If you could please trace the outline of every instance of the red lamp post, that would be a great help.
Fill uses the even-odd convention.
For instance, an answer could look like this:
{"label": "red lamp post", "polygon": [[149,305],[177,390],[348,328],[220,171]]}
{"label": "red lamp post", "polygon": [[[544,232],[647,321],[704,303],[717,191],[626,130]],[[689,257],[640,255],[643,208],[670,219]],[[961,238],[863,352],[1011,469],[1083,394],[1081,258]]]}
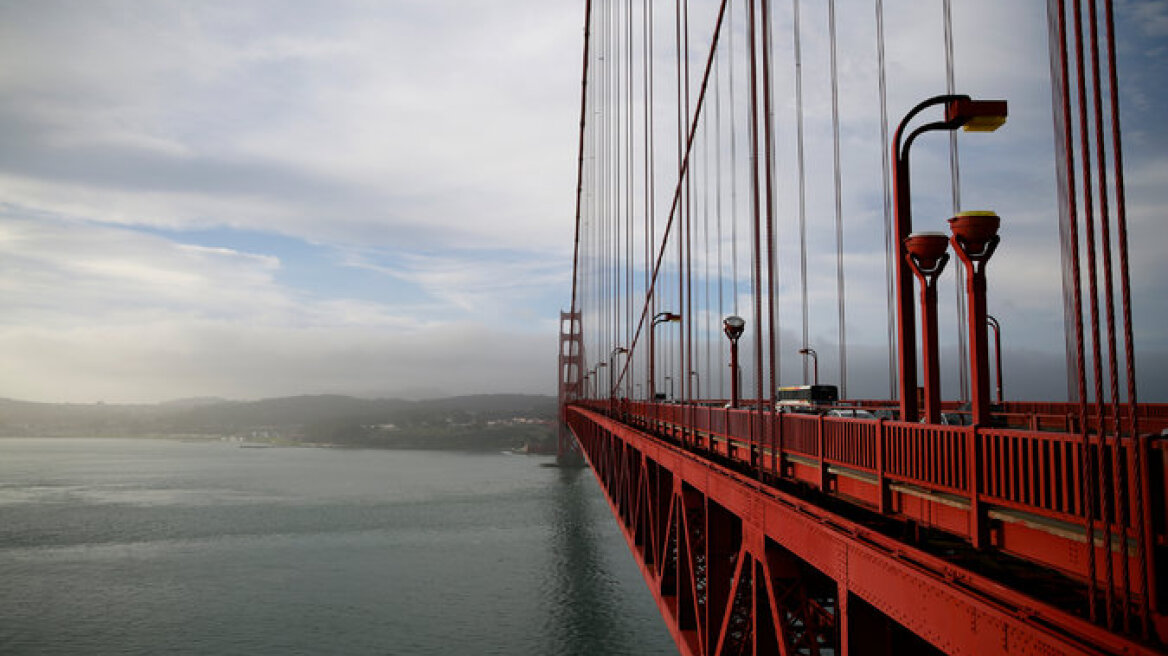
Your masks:
{"label": "red lamp post", "polygon": [[655,381],[655,329],[659,324],[669,322],[680,322],[682,318],[680,314],[666,311],[657,313],[652,320],[648,338],[649,363],[648,368],[649,383],[648,387],[649,391],[649,398],[651,402],[656,402]]}
{"label": "red lamp post", "polygon": [[937,282],[950,257],[947,251],[949,240],[943,232],[924,232],[911,234],[905,241],[904,246],[907,252],[905,258],[920,284],[920,299],[922,318],[922,335],[921,340],[922,362],[925,379],[924,391],[925,421],[931,424],[940,423],[941,395],[938,351]]}
{"label": "red lamp post", "polygon": [[[952,131],[963,126],[968,131],[992,131],[1004,123],[1007,115],[1006,101],[973,100],[968,95],[939,95],[921,102],[906,114],[895,131],[892,147],[894,196],[894,221],[895,243],[898,250],[896,261],[898,355],[900,388],[899,393],[901,421],[915,421],[918,414],[916,397],[917,379],[916,364],[915,319],[912,299],[913,289],[911,268],[900,249],[912,231],[910,187],[909,151],[914,139],[924,132],[938,130]],[[910,121],[926,108],[945,104],[945,120],[928,123],[917,128],[904,139],[903,134]]]}
{"label": "red lamp post", "polygon": [[1000,241],[998,234],[1000,219],[995,213],[980,211],[961,213],[949,220],[952,232],[951,243],[966,268],[966,294],[969,307],[968,313],[971,371],[971,408],[974,425],[988,424],[990,404],[987,331],[986,288],[985,267]]}
{"label": "red lamp post", "polygon": [[723,320],[723,329],[731,344],[731,360],[730,364],[731,374],[731,398],[730,407],[737,408],[739,403],[738,347],[738,341],[744,331],[745,321],[737,315],[730,315]]}

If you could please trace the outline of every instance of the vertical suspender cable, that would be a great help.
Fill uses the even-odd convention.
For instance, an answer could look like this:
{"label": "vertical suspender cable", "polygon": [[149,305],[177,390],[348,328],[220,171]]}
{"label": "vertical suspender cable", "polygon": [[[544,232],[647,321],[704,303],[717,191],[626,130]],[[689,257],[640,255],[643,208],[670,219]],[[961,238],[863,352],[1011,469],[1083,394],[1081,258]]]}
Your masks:
{"label": "vertical suspender cable", "polygon": [[[597,195],[596,199],[597,241],[597,265],[598,315],[601,325],[598,331],[598,346],[596,355],[601,357],[608,344],[608,338],[611,327],[608,298],[607,275],[608,258],[607,245],[608,160],[607,153],[607,105],[609,96],[607,62],[608,52],[607,5],[612,0],[605,0],[605,7],[598,16],[599,39],[598,44],[598,71],[597,146]],[[602,377],[598,366],[594,365],[597,380],[596,388],[600,397],[605,393],[600,381]]]}
{"label": "vertical suspender cable", "polygon": [[1152,564],[1145,550],[1153,541],[1151,526],[1144,514],[1144,470],[1143,459],[1145,454],[1138,429],[1138,415],[1133,336],[1130,306],[1130,289],[1122,149],[1116,61],[1114,19],[1111,0],[1105,0],[1104,7],[1107,41],[1108,72],[1111,127],[1116,205],[1116,221],[1120,266],[1121,301],[1124,336],[1129,431],[1135,452],[1133,489],[1135,494],[1136,539],[1138,571],[1142,579],[1144,593],[1139,601],[1137,613],[1140,621],[1141,635],[1146,639],[1149,633],[1149,613],[1153,603],[1155,575],[1148,567]]}
{"label": "vertical suspender cable", "polygon": [[[1119,589],[1123,595],[1120,615],[1125,633],[1130,631],[1130,568],[1126,566],[1126,528],[1128,524],[1126,496],[1122,492],[1123,481],[1120,477],[1121,432],[1118,370],[1110,229],[1110,213],[1108,201],[1102,96],[1099,57],[1099,42],[1096,0],[1088,0],[1092,72],[1092,88],[1096,151],[1096,164],[1098,171],[1098,198],[1100,214],[1100,230],[1107,343],[1109,385],[1114,431],[1113,446],[1108,450],[1110,455],[1112,490],[1100,490],[1103,495],[1110,496],[1114,511],[1107,526],[1116,525],[1119,533],[1124,566],[1120,568],[1121,579]],[[1106,423],[1100,426],[1101,444],[1106,440]],[[1110,530],[1108,539],[1106,552],[1110,552]],[[1108,557],[1109,566],[1113,559]]]}
{"label": "vertical suspender cable", "polygon": [[[641,172],[641,201],[644,206],[644,219],[642,219],[642,229],[645,233],[645,252],[641,254],[645,259],[645,266],[641,273],[644,278],[645,296],[647,302],[649,298],[649,260],[652,256],[649,244],[653,244],[653,212],[649,209],[653,196],[649,183],[649,150],[648,146],[649,132],[649,94],[648,90],[649,78],[647,69],[649,60],[648,45],[648,31],[649,22],[647,12],[649,0],[642,0],[641,5],[641,146],[645,152],[645,165]],[[646,362],[646,373],[648,377],[645,387],[645,394],[650,403],[653,399],[653,362]],[[655,308],[650,311],[656,314]],[[649,354],[654,353],[651,347]]]}
{"label": "vertical suspender cable", "polygon": [[[622,230],[624,217],[622,188],[623,172],[626,163],[623,157],[623,87],[621,83],[621,31],[619,17],[619,5],[614,1],[611,11],[611,83],[613,91],[612,100],[612,130],[611,151],[614,164],[612,174],[612,220],[611,224],[612,236],[612,287],[614,320],[613,349],[620,345],[623,319],[623,264],[622,255],[623,239]],[[616,387],[610,388],[610,396],[616,396]]]}
{"label": "vertical suspender cable", "polygon": [[844,251],[842,213],[842,195],[839,114],[839,103],[835,6],[835,0],[828,0],[831,92],[832,105],[833,153],[835,216],[835,229],[837,264],[838,349],[839,356],[839,393],[842,398],[847,398],[847,370],[846,307],[844,265]]}
{"label": "vertical suspender cable", "polygon": [[[592,283],[593,291],[595,335],[593,339],[597,354],[601,350],[605,326],[602,297],[603,289],[601,282],[603,252],[601,248],[602,229],[601,224],[601,205],[603,198],[603,166],[602,149],[603,127],[601,116],[603,100],[605,95],[603,84],[603,11],[598,0],[595,18],[596,41],[595,74],[593,80],[595,84],[595,91],[592,108],[592,127],[591,131],[592,155],[592,189],[590,203],[592,212]],[[599,387],[594,374],[594,391],[599,392]]]}
{"label": "vertical suspender cable", "polygon": [[[605,14],[603,10],[597,15],[598,43],[597,96],[595,153],[596,161],[596,190],[594,199],[596,228],[596,273],[598,329],[596,355],[599,356],[606,346],[608,329],[607,289],[605,283],[605,275],[607,263],[606,240],[607,166],[606,147],[606,105],[608,96],[606,62],[606,43],[607,35]],[[598,371],[595,386],[599,397],[603,392],[599,380],[600,376]]]}
{"label": "vertical suspender cable", "polygon": [[[610,203],[611,209],[610,227],[611,233],[610,283],[612,296],[613,332],[609,350],[604,354],[607,362],[612,349],[620,344],[622,309],[622,263],[621,259],[623,206],[621,190],[622,173],[624,162],[622,156],[622,122],[621,118],[622,90],[620,82],[620,32],[618,6],[615,1],[610,5],[609,60],[611,97],[610,132],[610,158],[613,163],[612,170]],[[615,383],[610,383],[610,396],[616,396]]]}
{"label": "vertical suspender cable", "polygon": [[[1071,290],[1077,378],[1078,426],[1080,437],[1080,460],[1082,472],[1080,478],[1080,509],[1085,512],[1085,543],[1094,545],[1095,527],[1095,505],[1093,497],[1095,486],[1095,474],[1087,424],[1087,405],[1081,281],[1079,246],[1076,179],[1071,107],[1065,0],[1056,0],[1060,78],[1062,82],[1061,112],[1066,118],[1061,139],[1065,145],[1066,158],[1067,228],[1072,285]],[[1095,549],[1087,548],[1087,575],[1089,618],[1094,622],[1097,617],[1097,594]]]}
{"label": "vertical suspender cable", "polygon": [[[682,0],[674,0],[675,72],[676,87],[675,92],[676,143],[678,166],[679,172],[684,158],[685,125],[686,119],[682,97],[684,86],[682,79],[682,58],[683,54],[682,37]],[[684,235],[688,209],[686,202],[688,195],[682,194],[678,208],[681,225],[677,239],[677,274],[678,298],[677,305],[682,317],[678,332],[676,357],[678,366],[684,367],[685,334],[687,325],[693,320],[685,309],[685,285],[684,256],[685,240]],[[681,380],[678,380],[679,367],[671,367],[675,385],[679,390],[680,397],[685,399],[685,372],[681,370]],[[679,173],[678,184],[684,189],[688,179],[687,172]]]}
{"label": "vertical suspender cable", "polygon": [[[612,222],[612,165],[611,120],[612,88],[611,71],[611,16],[612,0],[606,0],[604,16],[603,71],[602,140],[603,146],[601,157],[603,178],[602,187],[603,194],[601,208],[602,229],[601,246],[603,250],[602,274],[603,298],[605,318],[605,340],[598,355],[603,359],[612,345],[614,318],[611,279],[612,254],[611,250]],[[607,396],[607,376],[600,376],[604,382],[604,396]]]}
{"label": "vertical suspender cable", "polygon": [[[612,158],[613,162],[612,175],[612,298],[613,312],[612,349],[620,346],[621,325],[624,321],[624,241],[623,232],[625,215],[623,182],[626,163],[624,156],[624,92],[624,86],[621,82],[621,37],[619,5],[614,0],[612,8],[610,40],[612,44]],[[618,396],[615,382],[609,392],[610,397]],[[611,349],[605,358],[611,354]]]}
{"label": "vertical suspender cable", "polygon": [[[609,55],[610,115],[609,158],[611,163],[609,208],[610,252],[609,282],[611,298],[612,332],[611,342],[604,355],[607,363],[612,349],[619,345],[621,316],[621,233],[622,208],[620,182],[623,162],[621,156],[621,103],[619,33],[617,6],[615,1],[610,4],[609,17]],[[615,390],[610,382],[610,396],[615,396]]]}
{"label": "vertical suspender cable", "polygon": [[[718,319],[725,315],[725,301],[723,293],[725,286],[725,265],[722,260],[724,242],[722,234],[722,71],[722,61],[725,57],[719,54],[714,62],[714,123],[715,179],[717,191],[714,196],[715,206],[714,214],[717,227],[718,251],[717,261],[718,275]],[[725,361],[724,352],[725,344],[715,336],[718,346],[718,394],[716,398],[721,398],[725,390],[725,371],[721,364]]]}
{"label": "vertical suspender cable", "polygon": [[[765,42],[764,63],[766,91],[767,158],[766,162],[773,182],[767,185],[768,214],[772,217],[768,242],[768,257],[769,264],[768,283],[771,299],[768,319],[771,323],[770,338],[772,345],[770,391],[772,403],[777,401],[777,381],[781,373],[782,350],[781,313],[778,309],[780,282],[781,275],[778,269],[778,256],[779,230],[777,206],[778,183],[777,178],[777,137],[775,136],[774,121],[773,63],[775,59],[775,44],[772,27],[774,22],[770,13],[771,0],[767,0],[763,29]],[[776,452],[772,450],[772,457],[776,457]]]}
{"label": "vertical suspender cable", "polygon": [[1059,212],[1059,234],[1062,262],[1062,290],[1064,310],[1064,335],[1068,402],[1075,402],[1079,400],[1077,383],[1080,373],[1076,359],[1075,324],[1079,319],[1073,314],[1075,281],[1072,277],[1072,269],[1069,265],[1071,257],[1071,237],[1069,228],[1071,219],[1070,196],[1073,192],[1073,182],[1068,164],[1068,153],[1071,146],[1069,139],[1069,102],[1064,105],[1064,96],[1067,92],[1065,31],[1062,27],[1062,3],[1057,0],[1047,0],[1048,26],[1048,43],[1053,115],[1057,196]]}
{"label": "vertical suspender cable", "polygon": [[[627,116],[629,105],[625,75],[627,53],[624,40],[625,24],[619,4],[614,11],[614,80],[616,88],[614,114],[616,118],[615,145],[614,153],[618,163],[616,180],[614,186],[616,190],[615,204],[616,218],[614,230],[616,258],[616,268],[615,293],[618,310],[620,331],[613,342],[618,345],[628,344],[624,336],[631,311],[628,306],[630,299],[627,289],[629,260],[627,249],[629,234],[629,216],[628,207],[631,194],[626,183],[631,162],[627,152],[628,131]],[[618,390],[614,389],[613,394],[619,397]]]}
{"label": "vertical suspender cable", "polygon": [[875,0],[877,44],[878,90],[880,102],[881,159],[883,188],[884,254],[886,277],[886,303],[887,311],[889,398],[896,398],[898,382],[898,372],[896,358],[897,350],[894,305],[895,286],[894,267],[898,264],[895,255],[897,249],[892,236],[890,164],[888,154],[891,148],[889,143],[884,36],[884,21],[883,0]]}
{"label": "vertical suspender cable", "polygon": [[[691,402],[693,398],[692,377],[691,373],[694,368],[693,347],[694,325],[692,278],[692,226],[693,220],[692,197],[693,176],[687,171],[685,193],[685,247],[683,268],[685,277],[685,309],[682,314],[686,317],[683,324],[685,331],[682,370],[680,374],[684,379],[685,399]],[[688,123],[690,115],[689,24],[689,0],[682,0],[683,39],[684,115]],[[694,128],[696,131],[698,123],[695,116]]]}
{"label": "vertical suspender cable", "polygon": [[[635,165],[634,138],[634,90],[633,3],[629,1],[626,5],[625,21],[626,93],[625,124],[626,128],[625,145],[627,161],[625,171],[625,202],[626,206],[625,253],[626,298],[625,307],[625,334],[622,344],[627,346],[631,342],[632,332],[632,318],[634,310],[634,272],[635,266],[634,245],[634,169]],[[634,387],[631,379],[624,387],[626,397],[633,397]],[[630,378],[635,380],[637,365],[630,354],[626,354],[633,372]]]}
{"label": "vertical suspender cable", "polygon": [[[968,346],[966,308],[964,301],[965,275],[963,267],[955,267],[955,295],[957,335],[957,357],[959,377],[959,397],[963,400],[969,399]],[[951,9],[951,0],[943,0],[944,43],[946,60],[946,85],[948,94],[955,94],[954,54]],[[961,210],[959,155],[957,135],[956,131],[949,131],[949,151],[953,215]],[[980,326],[979,330],[987,330],[986,326]]]}
{"label": "vertical suspender cable", "polygon": [[[800,0],[793,0],[793,21],[796,113],[796,136],[798,191],[798,203],[799,207],[798,220],[800,251],[800,287],[802,326],[802,347],[808,347],[809,335],[809,309],[807,285],[807,256],[806,233],[805,181],[803,113],[800,6]],[[808,383],[809,370],[807,358],[802,358],[802,380],[804,384]]]}
{"label": "vertical suspender cable", "polygon": [[[710,154],[709,121],[707,112],[702,119],[704,160],[703,169],[703,261],[704,307],[705,315],[709,315],[711,306],[710,301],[710,248],[711,244],[710,235]],[[711,363],[711,340],[708,335],[704,338],[705,348],[705,366],[698,380],[698,395],[701,399],[702,387],[702,381],[706,380],[705,386],[707,397],[710,383],[709,375],[712,370]]]}
{"label": "vertical suspender cable", "polygon": [[[760,390],[758,411],[763,432],[759,437],[770,451],[771,461],[765,464],[773,471],[777,469],[774,424],[761,419],[764,408],[763,399],[769,399],[771,409],[775,408],[777,401],[776,318],[775,303],[776,299],[774,246],[775,240],[773,147],[774,135],[771,102],[771,39],[769,0],[761,0],[762,40],[762,81],[764,129],[764,152],[766,208],[766,245],[767,275],[766,282],[768,305],[766,317],[768,329],[767,338],[769,360],[768,365],[768,384],[765,396]],[[760,469],[765,465],[760,452]],[[761,383],[761,372],[758,377]]]}
{"label": "vertical suspender cable", "polygon": [[1095,235],[1094,202],[1092,186],[1090,132],[1088,120],[1086,69],[1083,50],[1083,28],[1081,0],[1073,0],[1074,17],[1076,68],[1079,105],[1080,146],[1082,153],[1084,227],[1087,256],[1088,307],[1091,324],[1092,352],[1092,365],[1095,412],[1097,424],[1097,466],[1098,485],[1093,490],[1098,490],[1101,503],[1100,518],[1104,532],[1105,575],[1104,624],[1110,629],[1113,625],[1114,559],[1110,557],[1111,547],[1111,518],[1109,512],[1108,495],[1102,492],[1106,485],[1105,454],[1105,417],[1101,346],[1099,326],[1099,308]]}
{"label": "vertical suspender cable", "polygon": [[737,212],[738,208],[737,197],[738,188],[737,171],[737,120],[734,84],[734,58],[735,48],[734,41],[733,16],[732,12],[731,17],[731,26],[728,32],[730,58],[729,65],[728,87],[730,120],[731,203],[731,292],[734,314],[739,316],[738,269]]}
{"label": "vertical suspender cable", "polygon": [[[761,193],[758,166],[759,123],[758,80],[759,76],[757,68],[758,50],[756,5],[759,0],[749,0],[748,23],[750,98],[751,186],[752,218],[752,273],[751,282],[755,329],[754,349],[755,353],[755,393],[757,400],[756,410],[760,410],[763,402],[762,377],[763,320],[761,299],[763,292],[761,288]],[[752,465],[761,469],[762,461],[756,449],[752,448],[750,456]],[[753,429],[750,436],[754,437]]]}
{"label": "vertical suspender cable", "polygon": [[[597,148],[596,212],[597,230],[597,272],[598,317],[601,323],[598,333],[598,346],[596,355],[600,356],[606,347],[610,328],[609,317],[607,279],[607,185],[608,181],[607,166],[607,104],[608,100],[607,51],[607,6],[598,15],[599,40],[598,45],[598,71]],[[604,394],[603,388],[599,381],[601,377],[598,369],[596,388],[599,396]]]}
{"label": "vertical suspender cable", "polygon": [[[654,92],[653,55],[654,51],[653,32],[653,0],[645,0],[644,10],[645,24],[644,68],[645,72],[645,113],[646,187],[647,217],[648,227],[646,237],[646,303],[651,317],[656,314],[656,297],[652,294],[651,265],[656,237],[655,216],[655,163]],[[656,393],[655,362],[650,362],[649,369],[650,379],[648,389],[652,395]],[[650,334],[650,357],[655,358],[654,335]],[[656,402],[655,398],[649,400]]]}

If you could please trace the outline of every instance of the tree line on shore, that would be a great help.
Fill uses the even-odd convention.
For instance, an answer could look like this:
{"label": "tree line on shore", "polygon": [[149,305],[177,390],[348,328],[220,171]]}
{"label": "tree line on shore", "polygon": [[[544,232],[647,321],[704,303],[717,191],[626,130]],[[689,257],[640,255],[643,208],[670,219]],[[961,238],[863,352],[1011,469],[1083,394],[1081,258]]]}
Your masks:
{"label": "tree line on shore", "polygon": [[336,395],[309,395],[249,401],[231,401],[220,399],[189,399],[157,404],[126,405],[112,404],[46,404],[0,399],[0,436],[115,437],[231,437],[243,440],[370,447],[478,449],[510,448],[527,445],[537,448],[553,441],[557,398],[539,395],[496,394],[451,397],[418,401],[398,399],[368,399]]}

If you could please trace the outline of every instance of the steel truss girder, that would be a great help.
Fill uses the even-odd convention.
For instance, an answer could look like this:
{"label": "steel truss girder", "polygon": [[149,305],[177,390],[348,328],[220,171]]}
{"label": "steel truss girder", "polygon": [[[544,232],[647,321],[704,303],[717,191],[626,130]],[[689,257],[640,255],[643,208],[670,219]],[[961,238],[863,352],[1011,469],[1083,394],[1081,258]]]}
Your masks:
{"label": "steel truss girder", "polygon": [[571,406],[565,416],[605,493],[680,651],[685,654],[767,654],[874,653],[875,645],[849,641],[848,598],[858,599],[946,654],[1153,654],[1157,652],[869,529],[597,413]]}

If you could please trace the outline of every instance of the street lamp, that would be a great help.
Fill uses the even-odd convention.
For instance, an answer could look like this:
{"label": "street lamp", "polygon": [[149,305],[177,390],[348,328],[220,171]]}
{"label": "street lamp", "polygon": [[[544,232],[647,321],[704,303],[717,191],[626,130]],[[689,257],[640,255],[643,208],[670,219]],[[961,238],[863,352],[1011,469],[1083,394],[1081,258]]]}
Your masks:
{"label": "street lamp", "polygon": [[655,386],[655,329],[660,323],[675,322],[680,322],[682,318],[680,314],[664,311],[656,314],[652,320],[649,335],[649,396],[651,401],[656,401]]}
{"label": "street lamp", "polygon": [[[966,95],[941,95],[924,100],[907,113],[896,129],[892,146],[894,197],[894,226],[896,250],[897,322],[900,392],[900,416],[902,421],[915,421],[917,417],[915,319],[912,299],[913,288],[911,267],[903,256],[903,245],[912,232],[909,152],[914,139],[925,132],[939,130],[952,131],[964,126],[967,131],[993,131],[1005,123],[1008,105],[1002,100],[974,100]],[[925,109],[939,105],[945,105],[945,120],[928,123],[917,128],[904,139],[903,134],[910,121]]]}
{"label": "street lamp", "polygon": [[730,408],[737,408],[739,401],[738,349],[738,341],[744,331],[745,321],[737,315],[731,315],[723,319],[723,329],[731,344],[731,360],[730,364],[731,374],[731,397]]}
{"label": "street lamp", "polygon": [[1002,369],[1001,352],[1000,323],[995,317],[987,314],[986,318],[989,325],[994,331],[995,341],[996,381],[996,397],[998,405],[1003,403]]}
{"label": "street lamp", "polygon": [[922,364],[925,376],[924,397],[926,422],[932,424],[940,423],[941,397],[938,350],[937,282],[950,257],[947,251],[949,244],[948,236],[939,232],[923,232],[911,234],[904,244],[907,262],[920,283],[920,298],[922,318]]}
{"label": "street lamp", "polygon": [[813,385],[819,385],[818,370],[818,365],[817,352],[812,348],[802,348],[798,350],[799,354],[806,356],[810,355],[812,357],[813,365]]}
{"label": "street lamp", "polygon": [[[594,380],[597,388],[597,392],[596,396],[598,400],[601,397],[599,387],[600,374],[599,369],[603,368],[607,368],[607,363],[603,362],[599,362],[594,369],[597,374]],[[611,385],[611,378],[610,380],[610,387]]]}
{"label": "street lamp", "polygon": [[989,371],[987,333],[986,285],[985,268],[1000,241],[999,235],[1000,219],[995,213],[986,211],[960,213],[949,221],[952,232],[950,241],[966,269],[966,292],[968,307],[969,354],[971,366],[971,408],[974,425],[985,425],[990,420]]}
{"label": "street lamp", "polygon": [[627,354],[628,352],[627,348],[623,347],[616,347],[610,355],[609,362],[610,363],[609,370],[610,386],[609,388],[610,398],[616,398],[616,392],[614,379],[615,373],[615,365],[613,361],[618,354]]}

